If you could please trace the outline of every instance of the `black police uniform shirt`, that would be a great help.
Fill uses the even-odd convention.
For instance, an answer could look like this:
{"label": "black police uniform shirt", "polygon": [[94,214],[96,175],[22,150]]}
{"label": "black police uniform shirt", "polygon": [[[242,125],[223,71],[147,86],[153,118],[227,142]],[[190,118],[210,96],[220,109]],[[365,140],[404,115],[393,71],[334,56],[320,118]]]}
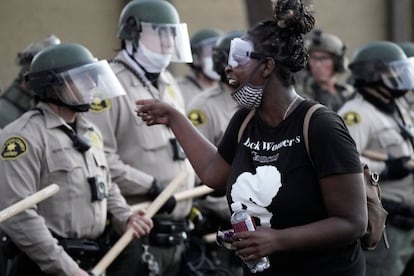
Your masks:
{"label": "black police uniform shirt", "polygon": [[[227,185],[227,195],[229,204],[238,201],[246,206],[250,214],[256,218],[259,225],[280,229],[307,224],[326,218],[327,214],[324,206],[318,179],[334,174],[357,173],[361,172],[361,166],[358,153],[343,121],[337,114],[327,110],[319,110],[314,113],[311,120],[309,131],[309,145],[315,169],[308,157],[303,139],[303,122],[306,111],[312,105],[312,101],[303,101],[291,114],[288,118],[275,127],[266,126],[257,112],[248,124],[238,144],[237,137],[240,126],[249,111],[241,109],[234,115],[218,148],[219,152],[227,162],[232,165]],[[351,266],[353,262],[363,257],[360,251],[359,245],[356,241],[350,246],[317,252],[288,252],[276,253],[270,256],[271,268],[265,271],[266,275],[278,272],[303,270],[304,275],[312,271],[320,273],[322,268],[326,271],[333,271]]]}

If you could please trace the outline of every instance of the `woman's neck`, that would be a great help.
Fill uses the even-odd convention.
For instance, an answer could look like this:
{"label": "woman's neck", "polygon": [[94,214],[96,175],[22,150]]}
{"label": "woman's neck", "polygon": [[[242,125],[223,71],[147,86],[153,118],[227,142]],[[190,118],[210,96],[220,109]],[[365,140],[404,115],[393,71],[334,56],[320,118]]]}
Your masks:
{"label": "woman's neck", "polygon": [[290,88],[279,89],[279,93],[273,93],[269,95],[264,95],[262,107],[260,108],[259,113],[263,121],[270,126],[276,126],[288,117],[297,106],[301,98],[296,92],[292,85]]}

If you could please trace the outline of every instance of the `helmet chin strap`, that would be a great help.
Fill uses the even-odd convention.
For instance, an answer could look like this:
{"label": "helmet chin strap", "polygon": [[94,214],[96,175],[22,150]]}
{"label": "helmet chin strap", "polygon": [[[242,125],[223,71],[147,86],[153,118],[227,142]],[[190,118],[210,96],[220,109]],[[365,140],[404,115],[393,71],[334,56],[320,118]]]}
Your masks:
{"label": "helmet chin strap", "polygon": [[125,48],[129,56],[133,57],[134,54],[137,50],[138,46],[138,42],[128,41],[126,39],[125,44]]}
{"label": "helmet chin strap", "polygon": [[86,112],[90,110],[91,104],[86,104],[72,105],[68,105],[58,98],[47,98],[49,99],[44,99],[43,102],[50,103],[52,103],[58,106],[62,106],[67,108],[75,112]]}

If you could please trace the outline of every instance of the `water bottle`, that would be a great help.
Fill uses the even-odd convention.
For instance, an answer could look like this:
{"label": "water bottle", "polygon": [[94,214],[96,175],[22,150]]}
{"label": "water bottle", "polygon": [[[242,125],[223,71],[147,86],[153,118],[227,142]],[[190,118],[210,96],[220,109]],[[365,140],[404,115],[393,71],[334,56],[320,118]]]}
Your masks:
{"label": "water bottle", "polygon": [[[233,212],[231,219],[231,223],[233,227],[234,232],[252,231],[256,231],[256,226],[253,219],[251,217],[243,207],[240,202],[235,202],[230,205]],[[270,267],[269,258],[267,257],[263,257],[258,260],[246,262],[246,264],[252,273],[261,272]]]}

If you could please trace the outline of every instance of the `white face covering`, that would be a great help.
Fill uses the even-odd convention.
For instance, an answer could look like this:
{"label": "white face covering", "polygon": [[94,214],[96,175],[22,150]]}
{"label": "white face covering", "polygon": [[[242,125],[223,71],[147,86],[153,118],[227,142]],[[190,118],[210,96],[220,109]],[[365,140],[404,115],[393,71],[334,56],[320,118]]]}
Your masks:
{"label": "white face covering", "polygon": [[213,68],[213,61],[211,56],[209,57],[204,57],[202,63],[203,64],[202,69],[203,73],[208,77],[213,80],[220,80],[220,76]]}
{"label": "white face covering", "polygon": [[165,69],[170,63],[172,58],[172,54],[163,54],[154,52],[147,48],[141,43],[139,43],[139,46],[136,52],[132,53],[132,41],[126,41],[126,48],[129,54],[131,54],[134,58],[147,72],[152,73],[159,73]]}

